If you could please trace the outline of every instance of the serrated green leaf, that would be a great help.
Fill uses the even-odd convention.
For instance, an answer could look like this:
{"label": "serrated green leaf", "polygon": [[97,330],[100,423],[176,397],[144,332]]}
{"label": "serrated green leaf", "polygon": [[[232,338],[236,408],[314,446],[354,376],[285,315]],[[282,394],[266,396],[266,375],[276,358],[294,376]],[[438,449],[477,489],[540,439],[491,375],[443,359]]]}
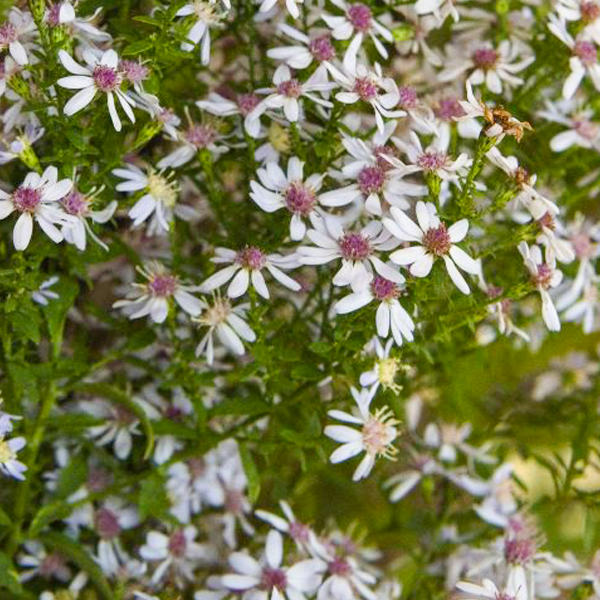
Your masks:
{"label": "serrated green leaf", "polygon": [[150,36],[148,39],[140,40],[133,43],[129,45],[123,50],[122,54],[125,56],[130,56],[139,54],[144,52],[153,48],[154,44],[154,40]]}

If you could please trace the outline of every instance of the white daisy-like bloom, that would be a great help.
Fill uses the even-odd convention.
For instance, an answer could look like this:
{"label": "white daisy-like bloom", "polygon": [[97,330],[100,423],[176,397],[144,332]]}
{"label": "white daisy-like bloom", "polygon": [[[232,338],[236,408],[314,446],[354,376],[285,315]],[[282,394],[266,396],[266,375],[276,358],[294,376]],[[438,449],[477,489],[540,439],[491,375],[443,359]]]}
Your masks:
{"label": "white daisy-like bloom", "polygon": [[[456,181],[458,177],[465,174],[472,161],[466,153],[462,153],[454,160],[447,155],[445,149],[449,146],[446,137],[448,130],[443,130],[444,135],[435,136],[430,144],[424,150],[418,136],[414,131],[410,131],[408,142],[396,137],[392,138],[394,143],[407,157],[412,166],[426,174],[433,173],[443,180]],[[390,157],[390,161],[394,166],[398,163],[397,159]]]}
{"label": "white daisy-like bloom", "polygon": [[518,504],[515,498],[515,491],[516,487],[512,475],[515,467],[510,463],[503,463],[494,472],[488,482],[488,489],[482,502],[474,507],[474,509],[478,516],[486,522],[499,527],[506,528],[509,522],[510,517],[514,515],[518,508]]}
{"label": "white daisy-like bloom", "polygon": [[279,23],[278,30],[302,45],[282,46],[271,48],[266,52],[268,57],[282,62],[292,69],[301,70],[308,68],[315,61],[320,64],[315,71],[315,81],[328,81],[327,69],[323,63],[334,61],[336,53],[329,34],[320,35],[312,38],[295,28],[285,23]]}
{"label": "white daisy-like bloom", "polygon": [[324,13],[321,17],[332,30],[332,36],[337,40],[347,40],[354,36],[352,41],[346,53],[356,53],[361,46],[366,35],[372,40],[379,54],[385,59],[389,58],[389,53],[379,38],[383,38],[387,42],[393,42],[393,34],[375,19],[370,8],[361,2],[350,3],[343,0],[331,0],[332,4],[344,11],[345,16],[337,16]]}
{"label": "white daisy-like bloom", "polygon": [[368,476],[378,458],[383,457],[393,460],[398,451],[393,444],[398,435],[397,426],[399,422],[388,407],[382,407],[371,413],[370,406],[375,393],[373,388],[358,390],[352,387],[351,392],[358,408],[358,415],[336,410],[327,411],[329,416],[350,425],[329,425],[325,427],[324,434],[342,445],[331,454],[330,461],[335,464],[348,460],[364,452],[365,454],[354,473],[353,480],[357,481]]}
{"label": "white daisy-like bloom", "polygon": [[378,337],[374,336],[373,345],[377,359],[371,369],[362,373],[360,377],[360,384],[364,387],[373,387],[376,391],[381,384],[384,389],[389,389],[398,394],[403,387],[396,383],[396,378],[398,374],[403,368],[399,359],[390,356],[392,348],[394,347],[394,338],[388,339],[384,347]]}
{"label": "white daisy-like bloom", "polygon": [[21,66],[29,64],[29,60],[25,46],[37,29],[30,13],[21,11],[17,8],[13,8],[8,15],[8,19],[0,25],[0,51],[8,51],[16,63]]}
{"label": "white daisy-like bloom", "polygon": [[598,44],[600,44],[600,5],[594,0],[558,0],[553,4],[554,9],[562,19],[569,21],[582,22],[584,27],[580,32],[591,38]]}
{"label": "white daisy-like bloom", "polygon": [[277,530],[290,536],[294,541],[297,547],[302,550],[309,550],[312,542],[315,538],[315,534],[309,526],[297,520],[296,516],[288,503],[284,500],[280,500],[279,505],[284,515],[284,517],[275,514],[264,510],[256,510],[255,515],[260,519],[266,522]]}
{"label": "white daisy-like bloom", "polygon": [[539,116],[561,124],[567,127],[567,129],[555,135],[550,141],[550,148],[557,153],[563,152],[574,146],[586,149],[600,151],[600,125],[592,120],[594,112],[593,110],[584,110],[575,112],[572,116],[566,116],[556,107],[550,103],[547,103],[547,110],[539,112]]}
{"label": "white daisy-like bloom", "polygon": [[372,280],[373,272],[396,283],[401,283],[405,280],[398,271],[377,257],[376,253],[397,248],[397,242],[382,226],[381,221],[371,221],[359,231],[345,231],[338,219],[326,215],[326,217],[312,220],[314,228],[307,231],[307,235],[314,245],[298,247],[299,261],[307,265],[318,265],[341,259],[342,265],[333,278],[333,284],[337,286],[350,286],[353,292],[363,292]]}
{"label": "white daisy-like bloom", "polygon": [[208,563],[214,556],[214,547],[208,544],[201,544],[195,541],[198,532],[196,527],[189,525],[182,528],[176,529],[168,535],[158,531],[153,530],[147,533],[145,543],[140,548],[139,552],[142,560],[158,563],[151,578],[152,585],[156,586],[167,576],[171,576],[179,588],[194,580],[194,572],[199,565]]}
{"label": "white daisy-like bloom", "polygon": [[548,27],[552,33],[566,45],[568,46],[572,53],[572,55],[569,61],[570,73],[564,82],[562,92],[563,98],[567,100],[573,98],[582,81],[586,75],[590,78],[597,91],[600,91],[600,64],[598,64],[597,46],[594,41],[587,39],[581,35],[575,40],[567,31],[565,22],[550,14]]}
{"label": "white daisy-like bloom", "polygon": [[525,241],[519,243],[518,249],[530,274],[531,280],[540,294],[542,305],[542,315],[545,323],[550,331],[559,331],[561,327],[560,320],[553,302],[548,290],[557,287],[562,281],[563,273],[556,268],[556,259],[551,248],[546,247],[545,258],[543,257],[540,247],[535,245],[530,247]]}
{"label": "white daisy-like bloom", "polygon": [[[226,15],[216,9],[215,2],[210,0],[194,0],[186,4],[177,11],[176,16],[181,17],[193,16],[195,21],[188,33],[187,38],[192,44],[186,42],[181,45],[182,49],[188,51],[192,51],[196,45],[200,45],[201,51],[201,61],[203,65],[208,65],[210,61],[210,28],[219,26]],[[230,8],[229,0],[227,3],[226,9]]]}
{"label": "white daisy-like bloom", "polygon": [[26,124],[23,132],[19,132],[11,142],[6,137],[3,141],[3,146],[5,149],[0,148],[0,165],[5,164],[17,158],[26,158],[35,143],[43,137],[45,130],[43,127],[39,126],[35,119]]}
{"label": "white daisy-like bloom", "polygon": [[255,115],[253,112],[260,102],[260,98],[253,93],[240,94],[233,100],[228,99],[215,92],[211,92],[208,96],[206,100],[197,101],[196,104],[200,109],[221,117],[227,117],[235,115],[240,115],[243,117],[244,127],[249,135],[254,138],[260,137],[260,115]]}
{"label": "white daisy-like bloom", "polygon": [[286,119],[293,123],[298,122],[303,117],[303,111],[301,99],[306,98],[325,108],[330,108],[334,105],[329,101],[318,96],[313,92],[327,92],[335,88],[336,84],[322,80],[322,74],[313,73],[304,83],[293,77],[291,70],[286,64],[281,64],[275,71],[273,78],[274,88],[262,88],[255,91],[260,94],[269,94],[266,98],[260,102],[252,112],[248,115],[247,120],[257,120],[267,109],[282,109]]}
{"label": "white daisy-like bloom", "polygon": [[88,48],[82,54],[87,66],[82,66],[78,63],[64,50],[59,50],[59,58],[64,68],[74,75],[61,78],[56,83],[63,88],[80,90],[66,103],[63,110],[65,115],[72,116],[90,104],[98,92],[106,94],[109,113],[114,127],[116,131],[121,131],[122,124],[115,105],[115,95],[119,101],[122,109],[131,122],[135,124],[135,116],[132,109],[135,104],[134,100],[120,89],[124,78],[119,69],[119,58],[116,52],[110,48],[99,56]]}
{"label": "white daisy-like bloom", "polygon": [[17,453],[25,447],[27,440],[23,437],[16,437],[7,440],[0,436],[0,473],[18,480],[25,480],[24,472],[27,470],[27,466],[17,459]]}
{"label": "white daisy-like bloom", "polygon": [[[303,4],[305,0],[285,0],[285,6],[288,13],[296,20],[300,15],[298,4]],[[255,0],[261,3],[260,12],[264,13],[269,11],[277,5],[278,0]]]}
{"label": "white daisy-like bloom", "polygon": [[467,81],[474,86],[484,84],[492,92],[496,94],[502,94],[505,85],[510,88],[523,84],[523,80],[514,74],[523,70],[535,60],[535,56],[529,56],[517,61],[523,50],[522,46],[505,39],[496,47],[486,44],[472,48],[462,49],[455,46],[449,47],[448,51],[450,56],[445,67],[438,75],[439,81],[444,82],[454,81],[464,73],[469,72]]}
{"label": "white daisy-like bloom", "polygon": [[299,600],[316,592],[322,580],[322,572],[326,566],[320,560],[311,558],[300,561],[288,567],[283,565],[283,538],[280,532],[272,529],[268,534],[266,540],[264,555],[260,562],[244,552],[234,552],[229,557],[229,564],[235,572],[222,575],[219,581],[223,587],[237,593],[243,592],[256,600]]}
{"label": "white daisy-like bloom", "polygon": [[409,314],[401,305],[398,299],[402,292],[397,283],[380,276],[375,275],[366,289],[360,292],[354,292],[338,301],[335,306],[337,314],[346,314],[359,309],[374,301],[379,302],[376,314],[376,322],[377,334],[384,339],[391,334],[393,339],[398,346],[402,345],[403,340],[410,341],[414,340],[413,332],[415,328],[415,324]]}
{"label": "white daisy-like bloom", "polygon": [[485,578],[480,585],[465,581],[461,581],[456,584],[456,588],[462,593],[456,595],[457,600],[528,600],[527,588],[524,590],[517,588],[518,582],[509,577],[504,587],[501,591],[492,580]]}
{"label": "white daisy-like bloom", "polygon": [[73,182],[69,179],[58,180],[58,172],[56,167],[51,166],[46,168],[42,175],[34,172],[29,173],[21,185],[9,194],[0,189],[0,220],[5,219],[14,212],[20,213],[13,230],[13,244],[16,250],[25,250],[28,246],[32,236],[34,219],[49,238],[56,243],[63,241],[63,235],[57,226],[73,222],[75,219],[64,212],[58,202],[68,194],[72,188]]}
{"label": "white daisy-like bloom", "polygon": [[255,246],[247,246],[238,252],[225,248],[216,248],[215,257],[211,260],[218,264],[225,264],[230,263],[230,265],[216,272],[200,285],[200,289],[202,293],[212,292],[231,280],[227,290],[227,295],[231,298],[237,298],[246,293],[251,284],[257,293],[265,299],[269,299],[270,294],[261,270],[266,269],[277,281],[292,291],[298,291],[302,288],[299,283],[285,274],[281,268],[292,268],[298,265],[295,256],[287,257],[276,254],[267,254]]}
{"label": "white daisy-like bloom", "polygon": [[427,187],[402,180],[405,176],[418,171],[418,167],[405,165],[400,160],[392,162],[388,159],[397,155],[397,148],[386,143],[395,129],[396,122],[390,121],[385,124],[385,130],[382,135],[378,130],[374,134],[372,140],[367,141],[352,137],[344,136],[341,143],[351,156],[342,169],[343,175],[347,178],[356,180],[355,186],[360,192],[366,211],[380,217],[391,205],[407,210],[410,206],[405,197],[424,196],[427,192]]}
{"label": "white daisy-like bloom", "polygon": [[202,301],[191,294],[192,286],[181,283],[178,277],[169,272],[164,266],[156,262],[151,262],[143,267],[137,267],[138,272],[148,281],[144,283],[133,283],[131,291],[126,299],[120,300],[113,304],[113,308],[124,308],[130,319],[135,319],[150,316],[152,321],[159,324],[165,321],[169,313],[171,300],[175,301],[186,313],[193,317],[200,315],[203,305]]}
{"label": "white daisy-like bloom", "polygon": [[400,241],[415,242],[418,244],[397,250],[390,255],[390,260],[396,264],[405,266],[410,265],[409,272],[416,277],[425,277],[429,274],[436,259],[442,258],[450,277],[459,290],[465,294],[470,294],[470,288],[457,267],[471,274],[479,274],[479,264],[456,244],[462,241],[468,232],[469,224],[467,220],[463,219],[448,227],[437,217],[435,206],[431,203],[419,201],[416,206],[416,214],[418,225],[399,209],[392,207],[391,212],[392,218],[386,218],[382,221],[387,230]]}
{"label": "white daisy-like bloom", "polygon": [[118,574],[121,567],[130,560],[128,555],[123,548],[119,538],[123,531],[136,527],[140,521],[138,511],[132,506],[128,505],[120,498],[112,497],[106,499],[94,514],[94,528],[100,539],[97,546],[97,554],[95,558],[105,575],[112,577]]}
{"label": "white daisy-like bloom", "polygon": [[63,225],[62,230],[64,237],[67,242],[75,245],[79,250],[84,251],[86,248],[88,235],[106,251],[109,247],[101,240],[96,235],[91,228],[88,219],[97,224],[103,224],[107,222],[112,218],[117,207],[117,201],[112,201],[104,208],[100,210],[92,210],[92,206],[97,196],[101,192],[103,188],[93,188],[87,193],[82,193],[75,186],[66,196],[61,199],[61,205],[64,211],[75,219],[73,222]]}
{"label": "white daisy-like bloom", "polygon": [[432,14],[437,20],[439,24],[443,23],[449,15],[455,22],[459,22],[459,13],[455,5],[458,0],[417,0],[414,6],[415,11],[419,16]]}
{"label": "white daisy-like bloom", "polygon": [[196,213],[192,208],[178,205],[177,202],[180,189],[173,173],[165,173],[164,168],[159,171],[149,166],[144,170],[133,164],[129,163],[123,168],[117,168],[112,171],[113,175],[124,180],[115,187],[118,192],[142,192],[141,196],[129,211],[128,215],[133,221],[133,228],[138,227],[149,220],[147,231],[149,235],[164,235],[168,233],[175,216],[187,221],[191,220],[195,217]]}
{"label": "white daisy-like bloom", "polygon": [[371,71],[363,64],[350,65],[345,61],[342,72],[331,64],[326,65],[332,76],[346,91],[338,92],[335,97],[339,102],[346,104],[354,104],[360,101],[370,104],[373,108],[378,130],[382,133],[386,132],[383,117],[393,119],[406,116],[406,112],[402,110],[393,110],[398,104],[400,97],[397,85],[391,77],[383,77],[380,65],[375,63],[375,70]]}
{"label": "white daisy-like bloom", "polygon": [[306,231],[305,220],[319,215],[319,205],[330,207],[337,207],[346,205],[358,198],[359,194],[358,190],[350,186],[319,194],[325,175],[321,174],[313,174],[304,180],[304,162],[294,156],[288,160],[286,173],[276,162],[270,161],[256,171],[260,182],[250,181],[251,189],[250,196],[262,210],[270,213],[285,208],[292,214],[290,225],[290,238],[295,241],[300,241],[305,237]]}
{"label": "white daisy-like bloom", "polygon": [[248,304],[241,304],[233,307],[228,299],[215,295],[212,304],[205,303],[202,315],[193,319],[201,327],[209,327],[207,331],[196,348],[196,357],[205,353],[208,365],[213,365],[215,356],[214,341],[214,335],[233,354],[240,356],[245,353],[244,342],[255,342],[256,335],[245,320]]}
{"label": "white daisy-like bloom", "polygon": [[90,17],[82,18],[77,16],[73,4],[70,0],[66,0],[59,2],[55,2],[49,6],[46,12],[46,22],[52,27],[64,26],[72,36],[87,44],[102,43],[111,41],[112,36],[108,33],[99,29],[92,24],[102,10],[100,6]]}

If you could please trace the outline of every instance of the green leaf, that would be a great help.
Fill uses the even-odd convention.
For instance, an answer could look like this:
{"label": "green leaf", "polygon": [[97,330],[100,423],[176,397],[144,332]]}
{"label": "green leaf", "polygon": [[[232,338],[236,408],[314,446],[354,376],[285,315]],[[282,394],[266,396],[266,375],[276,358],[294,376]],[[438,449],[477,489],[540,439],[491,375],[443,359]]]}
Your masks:
{"label": "green leaf", "polygon": [[80,543],[73,540],[62,534],[55,532],[51,532],[43,535],[39,536],[40,541],[51,548],[58,551],[64,555],[74,563],[83,571],[87,573],[103,600],[114,600],[115,596],[108,581],[105,577],[100,568]]}
{"label": "green leaf", "polygon": [[137,41],[129,45],[123,50],[122,54],[126,56],[136,55],[144,52],[153,48],[154,44],[154,40],[151,36],[146,39]]}
{"label": "green leaf", "polygon": [[80,454],[75,454],[70,461],[60,472],[57,484],[56,493],[60,498],[66,498],[77,490],[85,481],[87,474],[87,466],[85,458]]}
{"label": "green leaf", "polygon": [[10,526],[12,525],[12,521],[8,514],[1,508],[0,509],[0,526]]}
{"label": "green leaf", "polygon": [[28,339],[37,345],[40,340],[41,317],[38,308],[31,302],[22,302],[16,311],[11,314],[10,321],[15,333]]}
{"label": "green leaf", "polygon": [[249,416],[257,414],[270,412],[270,406],[261,400],[249,398],[229,398],[215,406],[211,413],[214,415],[245,415]]}
{"label": "green leaf", "polygon": [[55,521],[68,517],[71,513],[73,509],[72,505],[62,500],[61,501],[53,502],[41,508],[34,517],[29,528],[29,535],[32,537],[37,537],[40,532],[47,526]]}
{"label": "green leaf", "polygon": [[59,296],[59,298],[50,302],[43,309],[47,322],[53,349],[53,356],[57,357],[60,353],[67,313],[72,306],[79,293],[79,287],[75,280],[61,279],[53,289]]}
{"label": "green leaf", "polygon": [[159,517],[165,514],[171,505],[165,490],[164,480],[158,474],[154,474],[142,482],[138,500],[138,504],[141,518],[145,519],[150,516]]}
{"label": "green leaf", "polygon": [[22,594],[23,590],[19,578],[12,561],[8,556],[3,553],[0,553],[0,589],[7,589],[14,594]]}
{"label": "green leaf", "polygon": [[256,502],[260,493],[260,479],[257,466],[246,444],[240,444],[239,447],[240,455],[242,463],[248,482],[248,499],[253,504]]}
{"label": "green leaf", "polygon": [[149,25],[160,28],[162,26],[161,22],[151,17],[142,15],[137,16],[133,17],[133,20],[136,21]]}

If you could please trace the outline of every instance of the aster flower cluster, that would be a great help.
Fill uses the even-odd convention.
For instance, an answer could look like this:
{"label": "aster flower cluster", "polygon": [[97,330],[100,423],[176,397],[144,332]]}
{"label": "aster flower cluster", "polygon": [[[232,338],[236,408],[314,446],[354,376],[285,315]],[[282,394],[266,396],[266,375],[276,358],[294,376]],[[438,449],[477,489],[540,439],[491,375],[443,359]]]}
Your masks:
{"label": "aster flower cluster", "polygon": [[27,0],[0,5],[0,600],[464,600],[600,599],[600,403],[599,317],[600,193],[600,5],[594,0],[121,0]]}

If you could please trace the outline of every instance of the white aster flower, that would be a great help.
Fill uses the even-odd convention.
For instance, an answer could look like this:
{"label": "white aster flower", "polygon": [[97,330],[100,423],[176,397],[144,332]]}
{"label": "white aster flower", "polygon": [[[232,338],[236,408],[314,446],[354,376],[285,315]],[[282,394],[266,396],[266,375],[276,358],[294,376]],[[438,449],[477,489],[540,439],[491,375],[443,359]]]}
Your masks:
{"label": "white aster flower", "polygon": [[350,286],[354,292],[360,292],[366,289],[372,279],[373,271],[385,278],[396,283],[401,283],[404,279],[397,270],[385,263],[375,255],[377,252],[389,250],[397,246],[397,243],[389,233],[382,228],[381,222],[377,221],[370,222],[358,232],[345,231],[339,221],[331,216],[319,219],[312,219],[314,228],[306,233],[315,246],[302,246],[298,248],[301,263],[308,265],[318,265],[341,259],[342,266],[333,278],[333,284],[337,286]]}
{"label": "white aster flower", "polygon": [[192,220],[195,215],[195,211],[188,207],[179,206],[177,202],[180,189],[173,173],[165,173],[164,169],[158,171],[148,165],[145,171],[133,164],[129,163],[123,168],[117,168],[112,171],[113,175],[125,181],[116,185],[116,190],[122,192],[138,192],[142,194],[128,213],[133,222],[134,229],[149,220],[148,229],[148,235],[165,235],[169,231],[175,215],[187,221]]}
{"label": "white aster flower", "polygon": [[[215,2],[211,0],[194,0],[179,9],[176,14],[177,17],[193,16],[195,21],[188,33],[187,38],[191,43],[183,43],[181,48],[187,51],[193,50],[195,45],[200,45],[201,51],[201,60],[203,65],[208,65],[210,61],[210,28],[220,25],[221,21],[225,18],[226,13],[222,13],[216,10]],[[230,8],[230,1],[226,0],[225,4],[228,9]]]}
{"label": "white aster flower", "polygon": [[69,179],[58,180],[58,172],[56,167],[51,166],[46,168],[41,176],[33,171],[29,173],[21,185],[10,194],[0,190],[0,220],[4,219],[14,212],[20,213],[13,230],[13,243],[16,250],[25,250],[29,244],[33,233],[33,225],[34,219],[47,236],[56,243],[60,243],[63,239],[63,235],[57,226],[74,221],[73,217],[66,215],[58,203],[71,189],[74,183]]}
{"label": "white aster flower", "polygon": [[253,93],[246,93],[237,95],[235,100],[228,99],[215,92],[211,92],[208,96],[206,100],[197,101],[196,104],[200,109],[221,117],[228,117],[234,115],[241,115],[244,119],[244,127],[249,135],[254,138],[260,137],[260,115],[255,115],[253,111],[260,104],[260,99]]}
{"label": "white aster flower", "polygon": [[[285,5],[288,12],[294,19],[297,19],[300,15],[298,4],[303,4],[305,0],[285,0]],[[278,0],[255,0],[261,3],[260,12],[267,12],[273,8],[277,3]]]}
{"label": "white aster flower", "polygon": [[374,18],[371,9],[365,4],[358,2],[350,3],[345,0],[331,0],[331,3],[345,12],[345,16],[337,16],[324,13],[321,17],[332,30],[333,37],[337,40],[347,40],[354,36],[352,41],[347,51],[346,56],[350,53],[356,53],[361,46],[366,35],[372,40],[378,52],[384,59],[388,58],[389,54],[379,37],[383,38],[386,42],[393,42],[393,34]]}
{"label": "white aster flower", "polygon": [[256,510],[255,513],[258,518],[266,522],[277,530],[290,536],[294,541],[299,549],[308,550],[312,541],[315,539],[315,534],[309,526],[297,520],[289,504],[284,500],[280,500],[279,504],[284,515],[283,517],[264,510]]}
{"label": "white aster flower", "polygon": [[394,345],[394,338],[388,339],[384,347],[377,336],[374,337],[374,349],[377,357],[376,361],[371,369],[362,373],[359,380],[361,385],[365,387],[373,387],[376,391],[381,384],[384,389],[389,389],[398,394],[403,387],[396,383],[396,377],[403,368],[399,359],[389,356]]}
{"label": "white aster flower", "polygon": [[251,191],[250,195],[260,208],[267,212],[274,212],[285,207],[292,215],[290,223],[290,236],[292,240],[299,241],[303,239],[306,233],[305,219],[317,216],[319,204],[330,207],[337,207],[352,203],[359,195],[359,191],[352,187],[347,187],[319,194],[325,174],[313,174],[304,180],[304,162],[293,155],[288,161],[286,174],[276,162],[267,162],[265,166],[256,171],[261,184],[255,181],[250,182]]}
{"label": "white aster flower", "polygon": [[559,331],[561,327],[560,321],[554,304],[548,290],[559,285],[562,280],[563,275],[561,271],[556,268],[556,260],[553,252],[550,247],[546,247],[545,256],[544,260],[540,247],[535,245],[530,247],[525,241],[519,243],[518,249],[530,274],[531,280],[540,294],[542,305],[542,315],[548,329],[552,331]]}
{"label": "white aster flower", "polygon": [[22,12],[17,8],[13,8],[8,15],[8,19],[0,25],[0,51],[8,51],[16,63],[21,66],[29,64],[29,60],[25,46],[36,30],[35,24],[31,16],[28,12]]}
{"label": "white aster flower", "polygon": [[201,301],[190,293],[192,287],[181,283],[178,277],[169,272],[164,266],[156,262],[152,262],[143,267],[137,267],[138,272],[148,281],[144,283],[134,283],[128,298],[113,303],[113,308],[125,308],[131,319],[141,318],[149,315],[152,321],[159,324],[165,321],[170,310],[171,300],[175,301],[183,310],[193,317],[197,317],[200,313],[203,305]]}
{"label": "white aster flower", "polygon": [[450,277],[459,290],[465,294],[469,294],[470,290],[468,285],[457,266],[468,273],[473,274],[479,274],[479,264],[456,244],[464,239],[469,227],[468,221],[463,219],[448,227],[438,218],[433,204],[419,201],[416,207],[417,225],[403,212],[395,207],[391,209],[392,218],[385,218],[383,222],[388,231],[398,239],[402,241],[416,242],[419,244],[397,250],[389,256],[393,263],[400,265],[410,265],[409,272],[416,277],[424,277],[428,275],[436,258],[442,258]]}
{"label": "white aster flower", "polygon": [[352,65],[345,62],[342,71],[330,64],[326,65],[333,77],[346,91],[336,93],[336,100],[345,104],[354,104],[360,101],[370,104],[373,108],[378,130],[382,133],[386,132],[383,118],[397,118],[407,115],[404,110],[393,110],[398,104],[400,98],[397,85],[393,79],[388,77],[383,77],[380,65],[375,64],[375,71],[371,71],[365,66],[361,64]]}
{"label": "white aster flower", "polygon": [[63,110],[65,115],[70,116],[80,111],[92,102],[98,92],[106,94],[109,113],[114,127],[116,131],[121,131],[122,125],[115,104],[115,95],[123,110],[132,123],[135,123],[135,116],[131,107],[136,103],[120,89],[124,78],[119,69],[119,58],[116,52],[111,49],[104,52],[99,56],[87,48],[83,53],[83,58],[88,66],[82,66],[78,63],[64,50],[59,50],[59,58],[64,67],[73,75],[61,78],[57,82],[61,87],[80,90],[68,101]]}
{"label": "white aster flower", "polygon": [[26,441],[24,437],[16,437],[7,440],[0,436],[0,473],[19,480],[25,480],[23,473],[27,470],[27,466],[17,459],[17,453],[26,446]]}
{"label": "white aster flower", "polygon": [[204,293],[211,292],[231,280],[226,294],[231,298],[237,298],[246,293],[250,284],[264,299],[269,299],[270,294],[261,270],[266,269],[277,281],[292,291],[299,291],[301,288],[300,284],[285,274],[280,268],[291,268],[297,264],[295,257],[285,257],[278,254],[266,254],[257,247],[247,246],[239,251],[223,248],[215,249],[216,256],[211,260],[217,264],[230,263],[230,265],[218,271],[207,279],[200,287],[200,291]]}
{"label": "white aster flower", "polygon": [[46,21],[50,27],[57,27],[62,26],[66,28],[72,36],[87,44],[101,43],[110,41],[113,37],[108,33],[99,29],[92,24],[101,11],[101,6],[90,17],[82,18],[77,16],[73,4],[70,0],[65,0],[51,3],[46,12]]}
{"label": "white aster flower", "polygon": [[414,341],[413,332],[415,328],[415,324],[408,313],[401,305],[398,299],[402,291],[396,283],[378,275],[375,275],[366,289],[360,292],[355,292],[338,301],[335,306],[337,314],[345,314],[360,309],[375,300],[379,303],[376,314],[376,320],[377,334],[383,338],[387,338],[391,333],[394,341],[398,346],[402,345],[404,339],[408,341]]}
{"label": "white aster flower", "polygon": [[276,530],[271,530],[267,536],[264,556],[261,563],[243,551],[230,554],[229,563],[236,573],[225,574],[221,578],[221,582],[224,587],[232,591],[249,593],[257,600],[298,600],[314,593],[321,582],[324,565],[319,559],[308,559],[300,561],[288,567],[283,566],[283,539],[281,533]]}
{"label": "white aster flower", "polygon": [[371,413],[370,406],[375,392],[373,388],[359,391],[352,387],[351,392],[358,408],[358,414],[351,414],[337,410],[328,411],[328,415],[340,421],[359,427],[358,429],[347,425],[329,425],[325,427],[324,434],[342,445],[334,451],[330,457],[330,461],[335,464],[353,458],[364,451],[365,455],[354,472],[353,480],[357,481],[368,476],[374,466],[376,459],[382,456],[389,459],[394,459],[398,449],[392,445],[398,434],[397,426],[399,422],[388,407],[382,407]]}
{"label": "white aster flower", "polygon": [[84,194],[75,187],[61,200],[62,207],[65,213],[73,217],[74,221],[63,225],[62,232],[66,241],[75,245],[78,249],[82,251],[86,249],[88,235],[106,251],[109,247],[101,240],[96,235],[91,228],[88,219],[97,224],[103,224],[107,222],[112,218],[117,207],[117,201],[112,201],[104,208],[100,210],[92,210],[92,206],[98,194],[102,192],[103,188],[94,188]]}
{"label": "white aster flower", "polygon": [[212,366],[214,360],[214,335],[230,351],[239,356],[243,355],[245,351],[243,341],[250,342],[255,341],[256,336],[244,318],[249,304],[243,304],[232,307],[230,301],[217,295],[213,299],[212,305],[204,303],[204,311],[202,315],[194,319],[201,327],[208,327],[208,331],[201,340],[196,349],[196,356],[206,353],[207,363]]}

